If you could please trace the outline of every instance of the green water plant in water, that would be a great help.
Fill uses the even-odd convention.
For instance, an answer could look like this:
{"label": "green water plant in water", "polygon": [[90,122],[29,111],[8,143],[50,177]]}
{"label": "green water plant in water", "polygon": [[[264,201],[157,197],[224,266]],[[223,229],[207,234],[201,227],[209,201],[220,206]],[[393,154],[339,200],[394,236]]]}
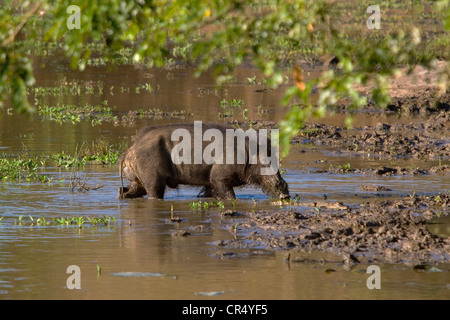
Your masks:
{"label": "green water plant in water", "polygon": [[86,103],[85,105],[63,104],[59,103],[56,105],[41,104],[39,100],[35,98],[35,104],[38,110],[38,115],[44,120],[48,120],[55,121],[60,124],[67,123],[75,124],[84,120],[91,121],[91,125],[99,125],[103,122],[113,122],[117,120],[117,116],[113,116],[112,108],[108,106],[108,101],[104,100],[101,105],[91,105]]}
{"label": "green water plant in water", "polygon": [[[86,225],[97,226],[108,226],[116,223],[116,218],[112,216],[105,215],[101,217],[89,217],[79,216],[57,217],[48,217],[44,216],[38,217],[28,216],[28,219],[24,219],[24,215],[19,215],[18,219],[14,219],[14,225],[23,226],[77,226],[79,229]],[[0,223],[4,218],[6,217],[0,217]]]}
{"label": "green water plant in water", "polygon": [[[231,117],[234,115],[234,111],[243,107],[244,103],[244,101],[240,99],[232,99],[228,100],[223,98],[220,102],[220,107],[222,111],[220,112],[219,113],[219,118],[222,118]],[[244,113],[244,116],[246,116],[246,113]]]}
{"label": "green water plant in water", "polygon": [[112,165],[116,163],[122,152],[127,148],[127,143],[111,144],[106,141],[101,139],[97,139],[90,144],[83,144],[79,149],[77,147],[74,154],[70,154],[63,152],[51,155],[51,160],[59,167],[71,168],[74,167],[84,167],[88,162],[105,165]]}
{"label": "green water plant in water", "polygon": [[4,154],[0,156],[0,182],[17,181],[21,182],[22,181],[30,182],[35,181],[39,181],[44,183],[52,181],[52,178],[47,175],[38,172],[40,162],[38,157],[31,157],[26,154],[21,155],[14,157]]}
{"label": "green water plant in water", "polygon": [[224,208],[225,206],[224,202],[222,201],[210,201],[212,202],[203,201],[199,200],[199,201],[190,202],[189,205],[192,210],[203,210],[216,207],[217,208]]}
{"label": "green water plant in water", "polygon": [[55,166],[61,168],[71,169],[73,176],[81,168],[85,167],[87,163],[105,165],[114,165],[118,160],[122,151],[126,149],[127,143],[111,144],[101,139],[97,139],[90,144],[83,144],[80,148],[76,148],[73,154],[62,151],[62,152],[49,155],[33,156],[26,153],[22,153],[18,155],[0,154],[0,183],[15,181],[22,182],[36,182],[49,183],[53,181],[52,177],[44,172],[45,168],[49,166]]}

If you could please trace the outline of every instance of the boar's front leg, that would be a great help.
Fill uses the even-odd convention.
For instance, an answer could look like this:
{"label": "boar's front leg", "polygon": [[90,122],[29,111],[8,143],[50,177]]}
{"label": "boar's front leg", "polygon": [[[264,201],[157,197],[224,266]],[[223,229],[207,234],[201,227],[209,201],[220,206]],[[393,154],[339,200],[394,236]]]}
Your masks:
{"label": "boar's front leg", "polygon": [[218,199],[235,199],[235,193],[232,186],[230,182],[226,180],[213,180],[212,182],[211,180],[212,186],[212,196]]}
{"label": "boar's front leg", "polygon": [[230,166],[226,165],[213,165],[210,175],[210,181],[211,187],[210,191],[211,191],[213,197],[220,199],[235,199],[235,194],[233,188],[234,184],[232,179],[230,176]]}
{"label": "boar's front leg", "polygon": [[209,185],[205,185],[201,190],[197,196],[197,197],[202,198],[209,198],[214,196],[213,194],[213,190],[212,186]]}

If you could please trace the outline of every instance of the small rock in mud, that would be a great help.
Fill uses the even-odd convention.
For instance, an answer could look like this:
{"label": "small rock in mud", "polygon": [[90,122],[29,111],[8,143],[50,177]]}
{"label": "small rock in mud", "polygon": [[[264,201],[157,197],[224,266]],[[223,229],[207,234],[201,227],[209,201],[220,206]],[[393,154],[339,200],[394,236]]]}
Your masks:
{"label": "small rock in mud", "polygon": [[211,227],[201,224],[203,225],[197,225],[192,227],[192,230],[199,232],[203,232],[208,230],[212,228]]}
{"label": "small rock in mud", "polygon": [[215,258],[222,259],[232,259],[237,257],[237,255],[233,252],[217,252],[213,254],[214,259]]}
{"label": "small rock in mud", "polygon": [[449,173],[450,171],[450,165],[442,165],[438,166],[435,166],[430,168],[429,171],[431,173]]}
{"label": "small rock in mud", "polygon": [[218,240],[216,241],[215,241],[211,244],[218,246],[224,246],[228,243],[224,240]]}
{"label": "small rock in mud", "polygon": [[220,215],[224,217],[234,217],[239,215],[239,213],[230,209],[227,210],[220,213]]}
{"label": "small rock in mud", "polygon": [[[404,168],[398,167],[394,168],[381,166],[375,170],[374,169],[373,174],[384,176],[401,175],[412,175],[427,174],[428,172],[427,170],[423,170],[416,168]],[[369,170],[365,171],[369,173]]]}
{"label": "small rock in mud", "polygon": [[420,265],[415,265],[413,268],[414,271],[421,272],[431,272],[429,273],[436,272],[443,272],[442,270],[436,267],[426,264],[418,264]]}
{"label": "small rock in mud", "polygon": [[373,185],[363,185],[358,187],[358,189],[362,191],[392,191],[392,190],[388,188],[383,186]]}
{"label": "small rock in mud", "polygon": [[184,230],[178,230],[171,233],[172,237],[183,237],[191,235],[188,231]]}
{"label": "small rock in mud", "polygon": [[390,130],[392,126],[390,124],[378,123],[375,128],[375,130],[380,131],[386,131]]}
{"label": "small rock in mud", "polygon": [[334,201],[336,202],[322,201],[316,201],[318,202],[309,203],[305,203],[301,205],[307,206],[311,206],[317,208],[325,208],[341,210],[347,210],[349,207],[341,202],[339,201],[340,202]]}
{"label": "small rock in mud", "polygon": [[378,175],[392,175],[397,173],[397,169],[393,168],[385,167],[379,167],[374,173]]}

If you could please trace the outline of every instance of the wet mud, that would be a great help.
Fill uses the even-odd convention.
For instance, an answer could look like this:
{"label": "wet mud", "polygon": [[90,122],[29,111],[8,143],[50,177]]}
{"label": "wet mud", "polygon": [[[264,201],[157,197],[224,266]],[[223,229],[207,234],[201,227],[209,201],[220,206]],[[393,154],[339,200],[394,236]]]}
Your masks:
{"label": "wet mud", "polygon": [[339,148],[339,150],[353,153],[354,156],[370,155],[385,159],[406,159],[410,158],[427,159],[450,159],[450,112],[441,112],[430,116],[426,121],[406,124],[397,122],[392,124],[384,123],[379,123],[374,126],[367,126],[350,129],[322,124],[314,123],[308,123],[291,142],[295,143],[308,144],[313,144],[319,147],[328,147]]}
{"label": "wet mud", "polygon": [[450,196],[445,194],[437,194],[432,196],[424,196],[412,195],[398,200],[377,202],[371,201],[358,205],[347,204],[340,202],[325,202],[304,203],[286,210],[245,212],[240,218],[230,220],[230,228],[238,228],[238,236],[233,239],[217,242],[216,246],[229,249],[223,251],[221,257],[234,257],[233,249],[249,249],[262,248],[270,250],[289,250],[289,252],[318,252],[331,253],[342,257],[341,262],[345,264],[372,263],[376,262],[391,263],[406,263],[419,264],[448,262],[450,258],[450,238],[436,235],[429,231],[428,225],[431,220],[449,215]]}

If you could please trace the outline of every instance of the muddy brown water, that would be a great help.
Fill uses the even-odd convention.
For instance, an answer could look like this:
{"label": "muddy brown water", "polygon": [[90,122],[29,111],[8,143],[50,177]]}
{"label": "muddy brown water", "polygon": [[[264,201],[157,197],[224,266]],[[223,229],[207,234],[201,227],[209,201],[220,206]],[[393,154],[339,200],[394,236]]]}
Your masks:
{"label": "muddy brown water", "polygon": [[[233,230],[233,218],[221,216],[219,207],[196,212],[189,207],[199,190],[185,187],[168,191],[165,200],[140,199],[121,201],[116,198],[120,181],[116,166],[87,165],[80,174],[91,173],[89,185],[103,187],[89,192],[70,192],[67,181],[71,171],[59,168],[46,168],[47,173],[55,179],[51,184],[19,182],[0,184],[0,216],[5,217],[0,224],[0,299],[312,299],[450,299],[449,264],[437,264],[439,272],[417,272],[409,265],[381,264],[381,290],[369,290],[366,286],[368,265],[359,265],[349,268],[339,263],[342,258],[316,253],[292,253],[296,257],[308,258],[312,262],[288,264],[283,260],[286,252],[260,248],[228,250],[217,245],[218,241],[240,237],[239,229]],[[36,59],[35,66],[45,65],[36,72],[37,85],[50,87],[73,81],[101,81],[103,89],[88,94],[82,87],[81,94],[39,97],[43,103],[99,104],[106,99],[119,118],[130,110],[157,108],[169,111],[186,110],[194,115],[185,119],[138,119],[132,126],[110,123],[94,126],[88,121],[77,124],[62,124],[3,113],[0,119],[0,152],[10,154],[26,151],[30,154],[73,153],[78,146],[101,138],[111,143],[119,143],[134,135],[140,127],[151,124],[195,120],[223,122],[218,116],[220,100],[243,99],[248,119],[280,120],[285,108],[278,105],[284,89],[268,90],[258,84],[250,84],[248,78],[262,79],[256,69],[246,65],[236,71],[234,80],[220,89],[215,88],[213,77],[207,74],[195,79],[191,68],[182,66],[158,70],[124,66],[113,69],[88,67],[84,74],[71,70],[62,59]],[[331,151],[303,145],[294,145],[290,155],[282,164],[292,194],[299,194],[304,201],[327,199],[355,203],[376,199],[403,197],[413,192],[427,194],[445,192],[449,187],[448,175],[378,177],[358,174],[317,174],[314,169],[350,164],[352,168],[362,168],[393,165],[392,161],[351,157]],[[14,223],[22,215],[24,220],[44,216],[48,218],[66,216],[100,217],[106,215],[115,217],[117,222],[107,226],[40,226]],[[277,208],[260,190],[248,187],[237,191],[236,210],[242,212],[257,209]],[[359,126],[383,123],[422,121],[417,119],[377,114],[359,114],[354,122]],[[81,269],[81,290],[71,290],[66,287],[67,267],[75,264]],[[450,235],[449,219],[442,219],[429,226],[437,234]],[[438,161],[396,160],[394,165],[430,167]],[[368,184],[381,185],[393,190],[388,192],[360,192],[357,187]],[[320,121],[335,125],[344,124],[345,116],[337,115]],[[136,93],[135,87],[150,83],[153,91]],[[170,222],[170,206],[182,222]],[[187,230],[190,235],[177,237],[176,230]],[[235,118],[244,119],[243,109],[235,111]],[[335,262],[320,263],[324,259]],[[233,205],[226,202],[226,209]]]}

